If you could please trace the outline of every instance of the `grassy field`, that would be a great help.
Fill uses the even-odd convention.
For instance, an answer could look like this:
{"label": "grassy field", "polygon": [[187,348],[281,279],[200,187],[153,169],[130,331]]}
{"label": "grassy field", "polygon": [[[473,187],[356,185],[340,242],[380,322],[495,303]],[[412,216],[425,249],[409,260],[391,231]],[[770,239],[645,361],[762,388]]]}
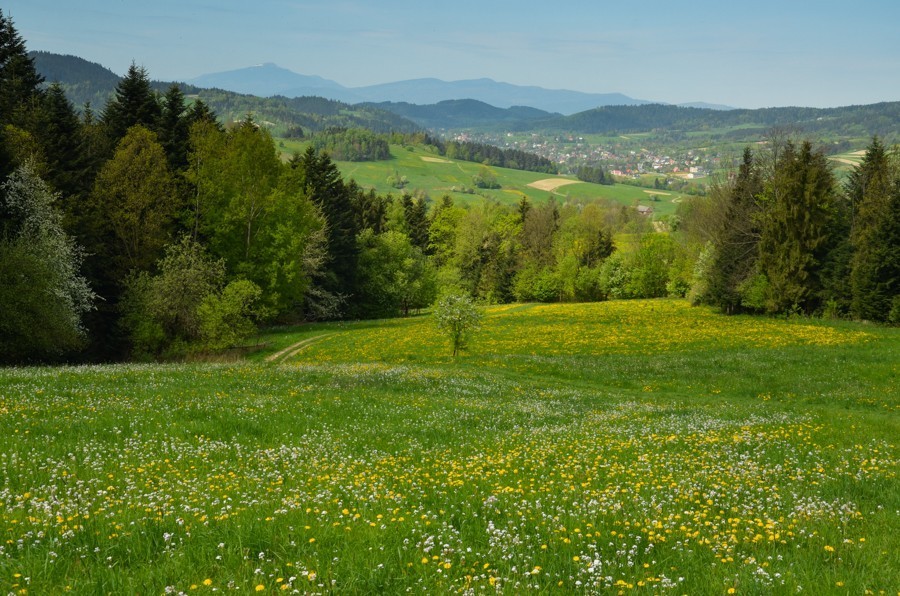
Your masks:
{"label": "grassy field", "polygon": [[[632,207],[637,203],[652,206],[657,215],[673,214],[682,196],[678,193],[654,196],[643,189],[620,184],[609,186],[580,182],[563,186],[553,191],[539,190],[528,185],[555,177],[564,182],[570,178],[503,168],[492,168],[502,188],[496,190],[476,189],[479,194],[474,195],[463,192],[454,192],[453,188],[473,187],[472,178],[480,172],[481,164],[458,160],[448,160],[417,147],[410,149],[392,144],[391,148],[392,160],[370,162],[336,162],[345,180],[353,179],[364,188],[374,188],[380,194],[392,193],[396,196],[405,191],[424,190],[434,201],[447,194],[460,204],[481,200],[482,195],[506,204],[517,204],[523,196],[536,203],[546,202],[552,195],[561,201],[566,198],[587,200],[604,199]],[[409,182],[403,191],[390,186],[386,179],[395,173],[407,177]],[[302,151],[305,146],[301,141],[280,140],[282,151],[289,154],[295,151]]]}
{"label": "grassy field", "polygon": [[265,349],[246,361],[228,364],[130,365],[0,370],[0,591],[11,593],[367,593],[467,593],[896,594],[900,586],[900,445],[900,331],[845,323],[721,316],[681,301],[655,300],[573,305],[509,305],[490,308],[470,351],[455,361],[427,315],[391,320],[315,325],[272,331]]}

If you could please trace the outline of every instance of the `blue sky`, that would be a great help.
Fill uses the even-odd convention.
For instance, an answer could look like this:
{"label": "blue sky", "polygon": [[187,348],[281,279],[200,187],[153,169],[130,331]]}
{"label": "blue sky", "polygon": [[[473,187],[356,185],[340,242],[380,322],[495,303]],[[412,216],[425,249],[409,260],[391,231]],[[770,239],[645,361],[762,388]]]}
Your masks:
{"label": "blue sky", "polygon": [[203,74],[271,62],[303,74],[318,75],[350,87],[426,77],[454,80],[486,77],[509,83],[594,92],[619,92],[637,98],[676,103],[702,101],[746,107],[797,105],[821,107],[900,100],[900,4],[897,0],[807,1],[794,0],[737,2],[727,0],[683,2],[646,0],[642,2],[497,0],[376,0],[0,0],[0,9],[13,20],[31,49],[78,55],[123,74],[132,60],[146,67],[154,79],[185,80]]}

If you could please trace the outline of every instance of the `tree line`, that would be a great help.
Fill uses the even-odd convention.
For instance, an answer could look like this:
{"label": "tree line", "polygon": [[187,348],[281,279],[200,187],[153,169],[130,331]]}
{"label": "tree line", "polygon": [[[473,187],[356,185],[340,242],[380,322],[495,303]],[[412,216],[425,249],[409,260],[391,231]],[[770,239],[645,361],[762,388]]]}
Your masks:
{"label": "tree line", "polygon": [[764,151],[746,153],[738,172],[706,197],[684,202],[668,233],[660,233],[633,208],[599,201],[506,205],[488,200],[462,207],[446,196],[433,200],[422,192],[381,195],[342,178],[330,155],[313,147],[284,161],[268,131],[248,118],[226,129],[201,100],[188,104],[177,85],[160,94],[152,90],[146,71],[133,65],[101,113],[77,113],[58,85],[45,89],[11,21],[0,13],[0,304],[0,361],[17,362],[69,357],[94,359],[171,358],[246,344],[260,324],[403,315],[432,304],[441,292],[463,292],[482,302],[603,300],[610,298],[686,296],[729,312],[836,314],[897,323],[900,176],[896,156],[875,139],[845,189],[838,186],[822,153],[788,139],[773,139]]}
{"label": "tree line", "polygon": [[733,131],[729,133],[741,139],[755,138],[759,133],[776,127],[799,126],[808,134],[848,137],[862,137],[876,135],[896,143],[900,138],[897,123],[900,119],[900,102],[886,102],[878,104],[832,108],[781,107],[777,108],[718,110],[657,104],[633,106],[604,106],[572,115],[531,123],[529,127],[547,130],[560,130],[585,134],[610,134],[656,130],[665,131],[704,131],[712,129],[734,127],[748,128],[749,131]]}
{"label": "tree line", "polygon": [[312,146],[319,151],[327,151],[334,160],[351,162],[386,160],[391,158],[390,148],[386,135],[378,135],[369,130],[362,129],[329,128],[312,136]]}
{"label": "tree line", "polygon": [[699,237],[707,237],[697,264],[697,282],[693,290],[697,301],[715,305],[730,313],[741,312],[821,314],[900,324],[900,158],[896,150],[890,152],[877,137],[871,141],[859,166],[855,168],[842,188],[837,182],[822,151],[815,151],[807,140],[800,143],[775,135],[770,138],[765,150],[756,152],[746,149],[736,175],[714,188],[706,204],[695,203],[695,213],[691,220]]}
{"label": "tree line", "polygon": [[559,173],[555,164],[548,159],[535,154],[515,149],[507,149],[485,144],[468,141],[448,141],[437,145],[442,155],[451,159],[456,159],[484,164],[490,166],[530,171],[555,175]]}

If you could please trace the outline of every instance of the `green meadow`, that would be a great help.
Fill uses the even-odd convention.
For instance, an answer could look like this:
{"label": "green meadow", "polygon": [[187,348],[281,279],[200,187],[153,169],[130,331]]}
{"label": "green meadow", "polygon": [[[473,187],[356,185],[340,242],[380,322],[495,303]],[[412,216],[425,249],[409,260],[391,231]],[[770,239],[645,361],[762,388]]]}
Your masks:
{"label": "green meadow", "polygon": [[[552,196],[560,200],[606,200],[631,207],[637,204],[652,206],[656,215],[672,214],[683,197],[677,192],[654,193],[641,188],[619,184],[609,186],[580,182],[571,177],[555,176],[505,168],[493,168],[501,189],[481,189],[473,188],[473,178],[483,166],[477,163],[443,158],[420,147],[406,147],[391,144],[392,160],[361,162],[335,162],[345,180],[354,179],[361,187],[374,189],[380,194],[392,194],[396,196],[404,192],[424,191],[435,201],[448,194],[460,205],[480,200],[486,196],[505,204],[517,204],[524,196],[534,203],[544,203]],[[281,150],[287,155],[305,149],[304,142],[279,140]],[[543,190],[528,185],[555,178],[562,182],[575,182],[550,190]],[[404,189],[393,188],[387,181],[391,175],[405,176],[409,181]],[[464,188],[473,189],[476,194],[463,192]]]}
{"label": "green meadow", "polygon": [[100,593],[481,593],[894,594],[900,586],[900,520],[898,359],[900,335],[897,330],[843,323],[725,316],[672,299],[569,305],[508,305],[489,308],[469,351],[455,360],[427,314],[400,319],[274,329],[251,358],[229,363],[13,368],[0,370],[0,590],[13,594]]}

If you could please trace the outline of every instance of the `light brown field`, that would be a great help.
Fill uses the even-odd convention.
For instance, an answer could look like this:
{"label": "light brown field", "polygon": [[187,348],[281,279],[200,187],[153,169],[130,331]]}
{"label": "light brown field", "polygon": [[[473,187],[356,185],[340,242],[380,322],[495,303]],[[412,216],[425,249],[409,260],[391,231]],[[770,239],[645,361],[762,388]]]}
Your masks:
{"label": "light brown field", "polygon": [[424,156],[422,156],[421,159],[426,162],[437,163],[452,163],[451,161],[446,159],[434,157]]}
{"label": "light brown field", "polygon": [[643,192],[650,195],[654,195],[671,196],[672,194],[673,193],[659,191],[649,190],[644,190]]}
{"label": "light brown field", "polygon": [[549,191],[553,191],[563,186],[580,183],[580,180],[575,180],[560,178],[551,178],[536,181],[529,184],[526,186],[540,190]]}

